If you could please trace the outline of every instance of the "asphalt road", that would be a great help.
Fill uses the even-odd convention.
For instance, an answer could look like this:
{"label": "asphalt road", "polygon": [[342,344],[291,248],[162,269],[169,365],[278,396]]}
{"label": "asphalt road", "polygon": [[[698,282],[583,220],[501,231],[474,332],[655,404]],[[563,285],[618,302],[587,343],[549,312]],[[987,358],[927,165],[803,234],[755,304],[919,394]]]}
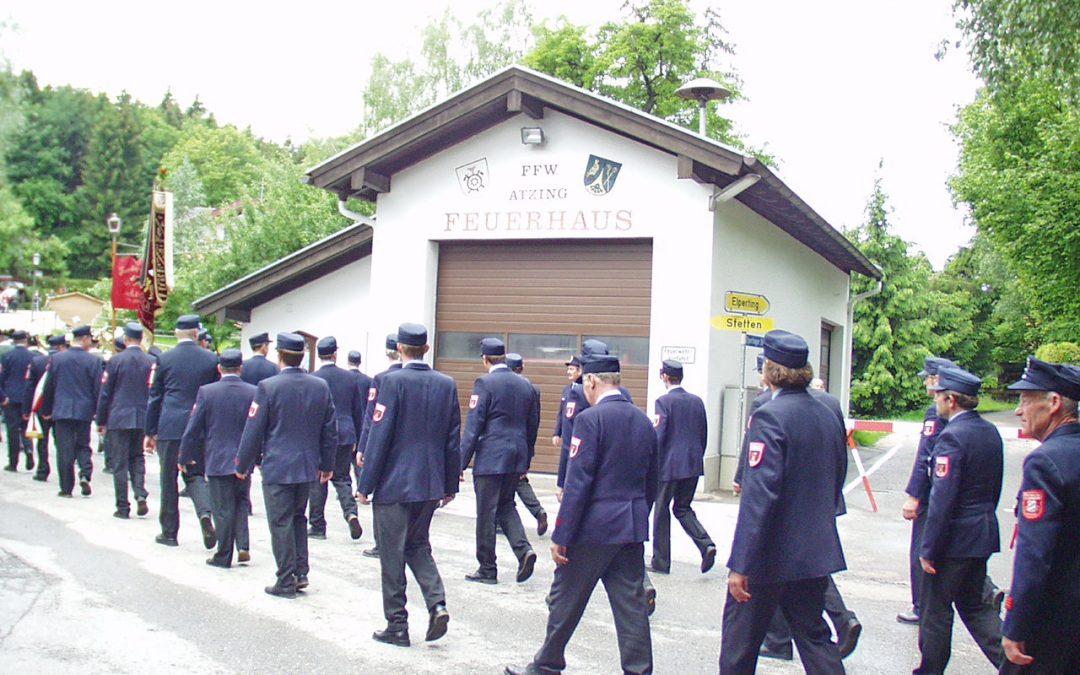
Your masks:
{"label": "asphalt road", "polygon": [[[541,561],[532,580],[514,584],[515,562],[506,542],[499,540],[500,584],[480,587],[462,580],[474,568],[474,503],[470,481],[458,499],[437,514],[432,527],[433,550],[446,584],[451,621],[448,636],[432,644],[422,642],[427,615],[411,575],[409,591],[413,646],[406,649],[374,643],[369,634],[383,627],[378,562],[359,555],[370,544],[370,508],[360,507],[366,535],[353,543],[332,499],[328,504],[329,539],[311,542],[311,586],[301,599],[290,601],[265,596],[261,588],[273,581],[273,563],[257,479],[255,483],[252,563],[223,570],[208,567],[190,502],[183,500],[179,549],[155,545],[157,460],[148,461],[151,513],[147,518],[113,519],[111,479],[100,471],[102,455],[95,455],[94,495],[66,500],[56,498],[56,485],[30,481],[30,473],[0,473],[0,673],[61,673],[75,668],[90,673],[202,672],[319,673],[499,673],[506,662],[527,663],[541,643],[548,614],[544,602],[554,568],[547,552],[550,537],[532,538]],[[850,674],[905,673],[917,664],[916,628],[896,623],[895,614],[910,604],[906,565],[909,525],[898,516],[915,449],[913,439],[895,435],[862,454],[880,509],[873,513],[860,486],[849,494],[849,514],[839,520],[849,570],[835,577],[842,594],[865,626],[858,650],[844,662]],[[703,495],[694,507],[720,549],[717,567],[707,575],[699,574],[697,551],[677,527],[673,534],[673,568],[670,576],[653,575],[660,599],[651,623],[655,668],[658,673],[715,673],[726,584],[724,567],[738,506],[730,494]],[[569,672],[605,673],[619,671],[614,629],[604,591],[599,586],[567,653]],[[1036,445],[1029,441],[1006,440],[1006,478],[1000,516],[1004,552],[991,558],[989,570],[999,585],[1006,587],[1012,570],[1007,544],[1013,527],[1012,506],[1023,456]],[[957,620],[950,674],[994,672]],[[553,519],[557,508],[553,477],[535,476],[532,481]],[[797,657],[794,664],[762,660],[759,673],[802,673]],[[522,510],[527,530],[535,522]]]}

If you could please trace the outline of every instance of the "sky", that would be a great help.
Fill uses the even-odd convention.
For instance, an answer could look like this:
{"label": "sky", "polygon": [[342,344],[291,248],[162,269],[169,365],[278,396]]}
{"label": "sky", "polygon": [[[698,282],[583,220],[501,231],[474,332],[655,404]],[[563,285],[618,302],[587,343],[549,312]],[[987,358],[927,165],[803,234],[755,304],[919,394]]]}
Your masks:
{"label": "sky", "polygon": [[[933,57],[942,40],[957,40],[950,0],[840,0],[748,2],[712,1],[736,50],[729,63],[742,79],[746,100],[723,107],[752,145],[765,148],[781,161],[777,174],[827,221],[841,230],[861,223],[877,176],[890,199],[894,231],[927,255],[937,269],[974,235],[961,209],[954,208],[946,183],[956,164],[957,147],[948,129],[960,107],[973,100],[978,84],[961,49],[951,49],[940,62]],[[70,85],[114,96],[125,90],[146,104],[157,105],[168,88],[184,108],[197,96],[220,123],[231,123],[277,142],[338,135],[357,127],[361,117],[361,98],[371,58],[377,51],[399,59],[418,47],[420,29],[449,5],[442,0],[383,3],[359,0],[327,0],[309,4],[193,0],[169,5],[121,0],[93,3],[69,1],[0,0],[0,19],[9,25],[0,35],[0,50],[15,70],[32,69],[41,85]],[[537,21],[565,15],[572,23],[593,25],[619,18],[622,0],[534,0],[532,10]],[[495,0],[455,0],[451,11],[467,22]],[[707,3],[690,0],[700,16]]]}

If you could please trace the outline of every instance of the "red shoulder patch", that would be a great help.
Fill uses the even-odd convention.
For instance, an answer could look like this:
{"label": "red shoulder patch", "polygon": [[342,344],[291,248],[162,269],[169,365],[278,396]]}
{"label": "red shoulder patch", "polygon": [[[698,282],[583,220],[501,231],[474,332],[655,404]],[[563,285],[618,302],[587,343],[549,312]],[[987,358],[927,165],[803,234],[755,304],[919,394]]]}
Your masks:
{"label": "red shoulder patch", "polygon": [[373,422],[378,422],[382,420],[384,416],[386,410],[386,406],[382,404],[377,403],[374,409],[373,416]]}
{"label": "red shoulder patch", "polygon": [[370,402],[375,400],[377,396],[377,389],[374,387],[369,388],[368,396],[367,400]]}
{"label": "red shoulder patch", "polygon": [[578,437],[572,437],[572,438],[569,450],[569,456],[571,459],[575,458],[578,454],[580,450],[580,446],[581,442]]}
{"label": "red shoulder patch", "polygon": [[757,467],[763,459],[765,448],[765,444],[762,442],[751,442],[748,447],[748,454],[747,456],[749,467]]}
{"label": "red shoulder patch", "polygon": [[257,415],[259,408],[259,404],[253,400],[249,409],[248,416],[249,418],[253,418]]}
{"label": "red shoulder patch", "polygon": [[108,372],[103,370],[101,380],[101,384],[103,385],[107,382],[108,376]]}
{"label": "red shoulder patch", "polygon": [[469,409],[475,409],[478,403],[478,399],[479,399],[478,395],[474,394],[470,396],[469,405]]}
{"label": "red shoulder patch", "polygon": [[928,437],[933,436],[936,431],[936,420],[928,420],[924,422],[923,432],[923,436]]}
{"label": "red shoulder patch", "polygon": [[565,407],[565,417],[568,419],[573,418],[576,407],[576,402],[568,402]]}
{"label": "red shoulder patch", "polygon": [[1036,521],[1041,519],[1045,515],[1046,498],[1045,491],[1040,489],[1026,490],[1022,492],[1021,501],[1021,513],[1024,519],[1030,521]]}
{"label": "red shoulder patch", "polygon": [[948,476],[950,469],[951,462],[950,461],[950,457],[945,456],[935,458],[934,475],[938,478],[944,478]]}

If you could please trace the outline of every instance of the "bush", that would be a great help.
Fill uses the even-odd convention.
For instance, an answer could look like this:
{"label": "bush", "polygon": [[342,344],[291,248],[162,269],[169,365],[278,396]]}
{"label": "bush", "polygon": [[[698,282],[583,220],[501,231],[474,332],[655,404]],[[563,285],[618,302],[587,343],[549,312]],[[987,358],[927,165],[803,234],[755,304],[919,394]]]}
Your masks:
{"label": "bush", "polygon": [[1054,343],[1047,343],[1041,346],[1036,350],[1035,357],[1040,360],[1052,363],[1066,363],[1080,365],[1080,345],[1072,342],[1056,342]]}

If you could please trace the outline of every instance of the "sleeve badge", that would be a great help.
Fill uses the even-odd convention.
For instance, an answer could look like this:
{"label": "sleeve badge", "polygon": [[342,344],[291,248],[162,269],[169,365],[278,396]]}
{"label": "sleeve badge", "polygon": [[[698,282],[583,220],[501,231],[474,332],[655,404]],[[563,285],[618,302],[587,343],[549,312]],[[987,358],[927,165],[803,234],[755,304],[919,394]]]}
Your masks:
{"label": "sleeve badge", "polygon": [[377,396],[377,389],[374,387],[369,388],[367,400],[370,402],[375,400]]}
{"label": "sleeve badge", "polygon": [[150,368],[147,380],[147,384],[148,388],[153,386],[155,378],[157,367],[157,363],[154,363]]}
{"label": "sleeve badge", "polygon": [[573,418],[575,412],[576,406],[576,402],[567,402],[565,409],[565,417],[568,419]]}
{"label": "sleeve badge", "polygon": [[1032,521],[1040,520],[1044,516],[1045,512],[1046,500],[1045,491],[1040,489],[1026,490],[1022,492],[1021,501],[1022,515],[1025,520]]}
{"label": "sleeve badge", "polygon": [[373,422],[380,422],[383,418],[386,410],[386,406],[382,404],[378,403],[375,406],[373,413]]}
{"label": "sleeve badge", "polygon": [[934,471],[934,475],[938,478],[944,478],[949,475],[950,467],[950,457],[945,456],[935,458]]}
{"label": "sleeve badge", "polygon": [[473,394],[470,398],[469,403],[469,409],[475,409],[478,403],[479,398],[477,394]]}
{"label": "sleeve badge", "polygon": [[663,417],[659,415],[658,415],[654,417],[653,424],[654,428],[658,428],[661,424],[663,419]]}
{"label": "sleeve badge", "polygon": [[578,454],[580,450],[580,446],[581,442],[578,437],[572,437],[570,446],[569,451],[569,456],[571,459],[575,458]]}
{"label": "sleeve badge", "polygon": [[250,418],[254,418],[258,412],[259,408],[259,404],[253,400],[249,409],[248,416]]}
{"label": "sleeve badge", "polygon": [[101,380],[101,384],[103,385],[107,382],[108,378],[108,372],[103,370]]}
{"label": "sleeve badge", "polygon": [[765,444],[762,442],[751,442],[748,447],[748,454],[747,456],[749,467],[757,467],[761,462],[764,456]]}
{"label": "sleeve badge", "polygon": [[936,421],[932,420],[924,421],[923,433],[922,431],[924,437],[929,437],[933,436],[936,431]]}

